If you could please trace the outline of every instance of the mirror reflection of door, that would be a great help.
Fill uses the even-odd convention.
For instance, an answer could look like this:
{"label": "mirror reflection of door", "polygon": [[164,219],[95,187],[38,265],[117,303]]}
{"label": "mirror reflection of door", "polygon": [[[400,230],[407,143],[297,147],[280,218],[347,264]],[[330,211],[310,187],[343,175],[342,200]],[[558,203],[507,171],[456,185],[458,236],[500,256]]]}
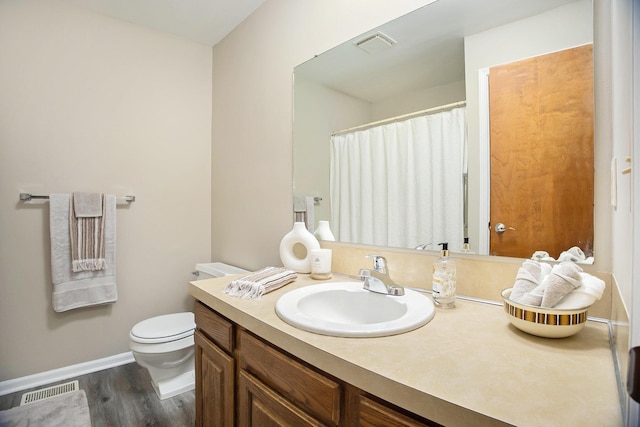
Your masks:
{"label": "mirror reflection of door", "polygon": [[[544,250],[555,259],[564,251],[574,246],[580,247],[587,256],[592,256],[594,227],[593,211],[594,163],[593,118],[594,110],[592,44],[582,46],[491,68],[489,74],[490,147],[490,255],[530,258],[535,251]],[[494,228],[502,223],[507,230],[499,234]]]}

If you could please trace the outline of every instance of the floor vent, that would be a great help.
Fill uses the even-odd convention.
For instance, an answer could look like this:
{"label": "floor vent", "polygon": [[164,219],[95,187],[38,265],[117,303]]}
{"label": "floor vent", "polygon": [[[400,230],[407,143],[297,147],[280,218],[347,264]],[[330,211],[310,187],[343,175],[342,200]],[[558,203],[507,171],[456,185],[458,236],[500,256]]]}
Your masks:
{"label": "floor vent", "polygon": [[48,399],[79,390],[79,385],[78,380],[74,381],[49,387],[37,390],[23,394],[20,405],[24,405]]}

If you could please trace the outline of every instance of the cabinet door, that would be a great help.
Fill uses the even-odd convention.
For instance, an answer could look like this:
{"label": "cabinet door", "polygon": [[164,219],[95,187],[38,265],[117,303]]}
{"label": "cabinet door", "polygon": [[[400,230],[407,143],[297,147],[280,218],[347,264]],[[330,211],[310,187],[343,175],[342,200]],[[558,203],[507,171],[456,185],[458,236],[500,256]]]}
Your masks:
{"label": "cabinet door", "polygon": [[194,336],[195,343],[196,385],[196,426],[206,427],[217,426],[232,427],[234,423],[234,359],[221,350],[204,336],[200,331],[196,330]]}
{"label": "cabinet door", "polygon": [[305,413],[247,372],[240,370],[238,378],[238,427],[287,427],[324,426],[321,422]]}

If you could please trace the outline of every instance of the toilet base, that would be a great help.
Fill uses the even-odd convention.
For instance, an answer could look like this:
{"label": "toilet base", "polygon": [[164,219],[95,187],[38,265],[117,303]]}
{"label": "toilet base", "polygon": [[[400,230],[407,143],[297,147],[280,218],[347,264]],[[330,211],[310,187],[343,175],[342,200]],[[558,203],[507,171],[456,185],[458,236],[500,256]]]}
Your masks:
{"label": "toilet base", "polygon": [[162,400],[173,397],[180,394],[195,389],[195,373],[193,369],[177,376],[164,380],[156,382],[152,381],[152,385],[160,400]]}

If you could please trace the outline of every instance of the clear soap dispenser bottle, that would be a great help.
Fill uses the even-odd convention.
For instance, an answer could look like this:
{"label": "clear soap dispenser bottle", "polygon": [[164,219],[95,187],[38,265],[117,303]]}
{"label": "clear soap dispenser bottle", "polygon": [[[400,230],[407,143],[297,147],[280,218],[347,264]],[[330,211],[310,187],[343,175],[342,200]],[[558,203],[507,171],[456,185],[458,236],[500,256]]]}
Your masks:
{"label": "clear soap dispenser bottle", "polygon": [[433,266],[433,277],[432,281],[433,299],[437,306],[444,308],[451,308],[455,306],[456,286],[456,268],[455,261],[449,257],[448,242],[438,244],[442,246],[441,256],[434,261]]}

